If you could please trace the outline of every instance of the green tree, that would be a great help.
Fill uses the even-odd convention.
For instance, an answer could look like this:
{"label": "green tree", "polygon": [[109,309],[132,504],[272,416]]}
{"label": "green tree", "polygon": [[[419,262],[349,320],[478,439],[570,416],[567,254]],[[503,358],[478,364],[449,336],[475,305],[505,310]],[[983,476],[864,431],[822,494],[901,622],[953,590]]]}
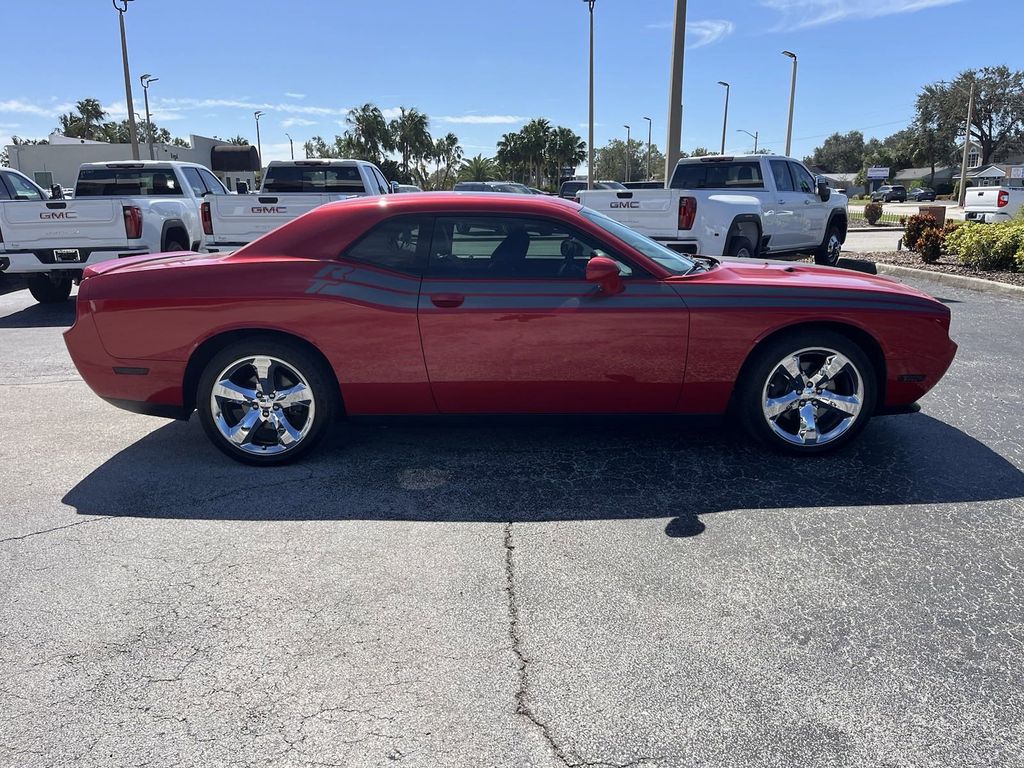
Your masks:
{"label": "green tree", "polygon": [[863,133],[855,130],[845,134],[835,133],[828,137],[821,146],[816,148],[810,156],[803,159],[806,164],[815,166],[827,173],[854,173],[860,170],[864,164],[864,153],[865,145]]}
{"label": "green tree", "polygon": [[467,160],[464,160],[460,169],[458,179],[462,181],[489,181],[495,179],[496,166],[494,161],[490,158],[483,157],[481,153]]}
{"label": "green tree", "polygon": [[248,139],[240,135],[237,135],[226,140],[226,144],[239,146],[250,145],[251,143]]}
{"label": "green tree", "polygon": [[[605,147],[597,149],[595,153],[595,179],[620,181],[633,180],[641,180],[647,178],[647,143],[631,139],[628,145],[624,140],[614,139],[608,143]],[[662,166],[664,161],[662,156]]]}
{"label": "green tree", "polygon": [[415,108],[408,109],[401,106],[399,116],[390,122],[389,129],[391,137],[390,142],[401,155],[401,162],[403,173],[409,174],[410,161],[418,161],[427,156],[433,149],[434,143],[428,129],[429,125],[429,117]]}
{"label": "green tree", "polygon": [[541,186],[541,171],[552,130],[550,122],[544,118],[535,118],[526,124],[520,131],[522,139],[522,150],[526,161],[530,169],[531,177],[537,186]]}
{"label": "green tree", "polygon": [[518,133],[505,133],[497,144],[496,159],[499,167],[500,175],[514,181],[525,178],[525,169],[528,163],[526,151],[522,135]]}
{"label": "green tree", "polygon": [[352,157],[378,163],[385,154],[395,148],[390,130],[381,110],[375,104],[367,103],[360,107],[350,110],[345,121],[348,128],[345,134]]}
{"label": "green tree", "polygon": [[573,169],[568,175],[572,175],[576,167],[587,158],[587,152],[586,143],[572,130],[566,127],[558,126],[551,130],[545,152],[545,163],[547,176],[552,185],[558,183],[568,167]]}
{"label": "green tree", "polygon": [[57,131],[67,136],[89,140],[102,140],[103,129],[102,124],[106,114],[98,100],[93,98],[87,98],[76,102],[74,111],[61,115],[58,119]]}
{"label": "green tree", "polygon": [[452,132],[436,140],[430,158],[436,166],[432,172],[427,171],[425,159],[421,163],[417,176],[421,186],[425,189],[448,189],[454,176],[453,171],[461,163],[463,156],[463,151],[459,143],[458,137]]}
{"label": "green tree", "polygon": [[698,157],[709,156],[713,154],[717,154],[706,147],[700,146],[691,151],[688,156],[691,157]]}

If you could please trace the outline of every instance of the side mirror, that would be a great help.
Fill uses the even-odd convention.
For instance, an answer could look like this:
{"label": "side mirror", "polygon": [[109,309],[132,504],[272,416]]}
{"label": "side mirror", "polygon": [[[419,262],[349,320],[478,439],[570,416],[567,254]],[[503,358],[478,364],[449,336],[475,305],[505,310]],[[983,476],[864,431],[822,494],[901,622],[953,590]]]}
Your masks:
{"label": "side mirror", "polygon": [[390,181],[390,190],[393,195],[399,193],[399,183],[396,181]]}
{"label": "side mirror", "polygon": [[827,179],[820,176],[816,178],[817,194],[822,201],[827,201],[830,199],[831,191]]}
{"label": "side mirror", "polygon": [[238,181],[236,185],[236,193],[242,195],[249,194],[249,187],[248,182],[244,181]]}
{"label": "side mirror", "polygon": [[53,184],[50,188],[50,195],[51,199],[64,199],[64,195],[62,187],[58,184]]}
{"label": "side mirror", "polygon": [[601,291],[609,295],[620,293],[624,288],[621,278],[618,264],[613,260],[605,256],[595,256],[586,263],[586,281],[600,284]]}

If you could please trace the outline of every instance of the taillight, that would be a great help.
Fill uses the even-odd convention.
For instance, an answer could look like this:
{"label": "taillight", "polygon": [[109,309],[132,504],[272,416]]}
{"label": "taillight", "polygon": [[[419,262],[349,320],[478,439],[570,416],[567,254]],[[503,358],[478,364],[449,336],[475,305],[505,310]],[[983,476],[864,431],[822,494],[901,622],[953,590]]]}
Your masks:
{"label": "taillight", "polygon": [[678,230],[688,230],[692,228],[695,219],[697,208],[697,200],[693,197],[680,197],[679,201],[678,218]]}
{"label": "taillight", "polygon": [[136,239],[142,237],[142,212],[140,208],[135,206],[124,206],[123,213],[126,233],[128,239]]}
{"label": "taillight", "polygon": [[997,207],[1006,207],[1009,203],[1009,192],[1004,190],[1000,190],[998,196]]}
{"label": "taillight", "polygon": [[212,218],[210,204],[209,202],[203,202],[201,205],[201,216],[203,232],[207,235],[212,235],[214,234],[212,222]]}

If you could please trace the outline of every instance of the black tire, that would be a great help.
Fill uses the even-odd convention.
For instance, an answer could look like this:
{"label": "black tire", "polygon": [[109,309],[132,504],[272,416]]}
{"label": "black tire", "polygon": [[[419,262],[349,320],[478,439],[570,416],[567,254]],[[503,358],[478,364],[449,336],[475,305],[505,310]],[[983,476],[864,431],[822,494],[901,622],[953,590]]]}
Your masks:
{"label": "black tire", "polygon": [[190,251],[189,247],[181,243],[175,239],[169,239],[164,245],[161,252],[167,252]]}
{"label": "black tire", "polygon": [[[340,395],[333,375],[321,359],[301,346],[272,338],[255,336],[229,345],[214,356],[201,374],[196,393],[197,409],[202,427],[213,444],[226,455],[243,463],[261,466],[286,464],[300,458],[318,445],[323,439],[336,419],[340,409]],[[217,400],[222,410],[214,413],[213,389],[219,378],[235,364],[250,357],[267,357],[283,363],[283,367],[273,369],[274,389],[304,384],[311,392],[311,406],[286,406],[282,409],[268,404],[275,401],[266,397],[260,401],[267,407],[228,400]],[[251,428],[240,432],[251,433],[245,448],[235,444],[221,431],[223,427],[237,427],[246,416],[258,420]],[[274,432],[279,414],[286,417],[288,425],[303,435],[290,446],[285,446]],[[232,381],[249,380],[240,386],[262,391],[243,363]]]}
{"label": "black tire", "polygon": [[[756,348],[744,368],[735,390],[734,412],[745,429],[756,441],[776,451],[798,455],[815,455],[834,451],[846,445],[861,432],[874,412],[877,394],[876,373],[866,353],[850,338],[831,330],[800,329],[768,341]],[[838,353],[846,358],[853,371],[844,364],[830,383],[834,391],[824,388],[825,396],[838,395],[848,398],[857,391],[853,386],[855,375],[860,384],[859,409],[849,424],[843,425],[844,412],[822,405],[818,412],[818,395],[809,394],[806,401],[800,397],[798,386],[778,388],[780,377],[785,378],[779,363],[799,352],[808,361],[829,359],[821,351]],[[827,438],[825,442],[800,443],[799,429],[804,423],[801,419],[801,409],[804,404],[811,405],[815,423],[823,429],[821,436]],[[769,423],[765,398],[770,397],[778,401],[796,395],[795,404],[775,418],[776,429]],[[809,370],[812,374],[816,363],[811,362]],[[791,440],[781,436],[792,432]],[[834,430],[839,430],[831,437],[827,436]]]}
{"label": "black tire", "polygon": [[70,295],[73,281],[71,277],[60,277],[51,279],[48,275],[29,275],[27,282],[30,293],[37,302],[45,304],[61,303],[67,301]]}
{"label": "black tire", "polygon": [[815,263],[819,265],[830,266],[837,266],[841,255],[842,245],[842,230],[839,224],[833,222],[829,224],[824,238],[821,245],[815,252]]}
{"label": "black tire", "polygon": [[730,242],[727,256],[735,258],[756,258],[757,253],[749,238],[741,236],[735,236]]}

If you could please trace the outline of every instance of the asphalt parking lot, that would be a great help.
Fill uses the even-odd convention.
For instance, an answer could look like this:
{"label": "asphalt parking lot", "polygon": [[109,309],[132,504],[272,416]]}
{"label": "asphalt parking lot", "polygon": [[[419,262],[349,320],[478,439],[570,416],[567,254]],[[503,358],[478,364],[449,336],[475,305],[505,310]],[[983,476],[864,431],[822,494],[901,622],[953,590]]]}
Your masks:
{"label": "asphalt parking lot", "polygon": [[40,307],[22,290],[0,296],[0,359],[8,375],[0,458],[0,766],[383,766],[1020,766],[1024,761],[1024,407],[1021,397],[1024,301],[922,282],[918,286],[949,302],[960,353],[944,382],[922,402],[922,414],[875,419],[855,447],[834,457],[799,461],[759,453],[722,425],[635,421],[359,425],[342,430],[308,462],[270,471],[233,464],[206,442],[197,423],[175,423],[123,413],[94,397],[74,370],[59,335],[73,319],[73,306]]}

